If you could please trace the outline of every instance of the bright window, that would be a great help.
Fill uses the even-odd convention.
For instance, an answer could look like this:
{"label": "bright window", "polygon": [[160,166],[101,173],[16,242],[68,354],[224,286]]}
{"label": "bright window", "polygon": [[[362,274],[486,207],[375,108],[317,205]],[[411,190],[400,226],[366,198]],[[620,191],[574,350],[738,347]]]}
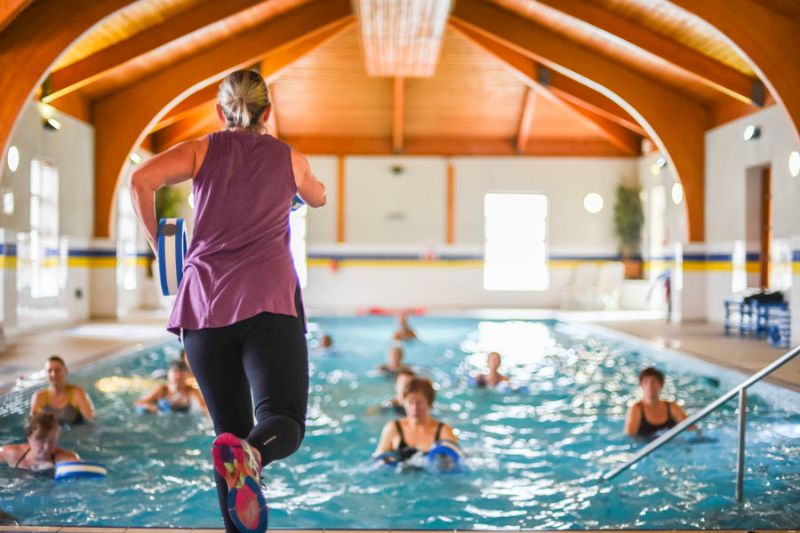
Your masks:
{"label": "bright window", "polygon": [[488,290],[546,290],[549,285],[549,274],[546,262],[546,224],[548,204],[546,196],[539,194],[486,194],[484,208],[485,216],[485,232],[484,288]]}
{"label": "bright window", "polygon": [[67,271],[67,258],[66,243],[59,242],[58,208],[59,194],[58,171],[56,167],[42,160],[34,159],[31,164],[30,185],[30,207],[29,214],[30,234],[20,234],[18,242],[18,289],[30,291],[30,296],[34,298],[58,297],[59,288],[65,286]]}
{"label": "bright window", "polygon": [[122,187],[118,194],[117,211],[118,215],[117,224],[117,285],[125,290],[135,290],[137,286],[138,226],[128,187]]}
{"label": "bright window", "polygon": [[291,212],[290,217],[290,248],[300,284],[301,288],[305,287],[307,283],[307,264],[306,241],[307,215],[308,207],[304,205],[296,210]]}

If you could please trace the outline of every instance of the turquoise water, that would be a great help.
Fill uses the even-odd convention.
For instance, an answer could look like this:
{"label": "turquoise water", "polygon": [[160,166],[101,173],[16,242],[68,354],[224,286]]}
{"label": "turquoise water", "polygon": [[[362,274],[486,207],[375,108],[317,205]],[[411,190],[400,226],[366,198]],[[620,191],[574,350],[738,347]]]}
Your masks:
{"label": "turquoise water", "polygon": [[[314,319],[313,326],[334,336],[336,351],[328,355],[312,354],[312,387],[306,438],[298,454],[265,469],[271,526],[293,528],[458,529],[515,528],[555,529],[792,528],[800,523],[800,415],[783,410],[753,392],[750,401],[744,506],[733,500],[736,437],[734,400],[701,424],[716,443],[691,446],[684,438],[665,447],[612,482],[599,483],[601,473],[621,463],[642,445],[621,434],[627,404],[637,397],[636,376],[640,369],[654,362],[670,376],[663,395],[683,401],[688,412],[702,407],[731,385],[720,381],[721,372],[694,370],[682,360],[667,361],[645,348],[565,323],[423,318],[411,319],[421,341],[406,345],[406,361],[438,383],[435,416],[454,426],[468,456],[469,473],[445,475],[373,467],[370,458],[387,415],[365,415],[368,408],[391,396],[392,385],[370,371],[385,359],[394,322],[380,317]],[[60,482],[0,465],[0,509],[28,525],[56,525],[221,527],[208,458],[212,434],[210,422],[200,414],[135,415],[130,403],[149,385],[149,375],[177,356],[178,345],[171,344],[115,358],[72,373],[73,380],[87,388],[99,409],[98,422],[64,432],[61,445],[78,451],[87,460],[105,463],[111,472],[107,479]],[[515,381],[528,384],[529,393],[516,394],[470,389],[466,384],[468,374],[482,368],[487,350],[498,350]],[[30,393],[15,393],[0,400],[0,445],[20,441]],[[124,377],[109,383],[108,376]]]}

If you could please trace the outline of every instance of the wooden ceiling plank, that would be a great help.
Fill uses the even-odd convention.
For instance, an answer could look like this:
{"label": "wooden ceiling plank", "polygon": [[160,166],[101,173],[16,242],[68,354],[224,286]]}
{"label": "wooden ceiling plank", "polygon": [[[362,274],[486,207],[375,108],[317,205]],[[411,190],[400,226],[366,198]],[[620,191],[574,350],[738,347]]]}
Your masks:
{"label": "wooden ceiling plank", "polygon": [[793,122],[796,136],[800,140],[800,54],[796,53],[797,37],[800,33],[800,20],[786,16],[770,8],[769,3],[752,0],[737,0],[734,10],[726,0],[704,0],[700,2],[689,0],[670,0],[676,5],[715,26],[742,54],[768,88],[776,100],[785,108]]}
{"label": "wooden ceiling plank", "polygon": [[60,0],[41,0],[32,4],[18,15],[0,34],[0,72],[4,73],[0,78],[0,149],[0,165],[4,161],[9,138],[22,110],[44,79],[48,70],[61,54],[86,31],[108,15],[135,0],[74,0],[67,2]]}
{"label": "wooden ceiling plank", "polygon": [[610,142],[628,156],[636,156],[641,155],[641,147],[642,137],[635,133],[604,117],[571,102],[567,100],[558,99],[564,104],[580,115]]}
{"label": "wooden ceiling plank", "polygon": [[[267,127],[269,134],[276,138],[279,138],[279,131],[278,126],[277,111],[274,103],[275,101],[275,84],[270,84],[268,88],[270,96],[271,108],[267,123]],[[262,67],[261,71],[264,71]]]}
{"label": "wooden ceiling plank", "polygon": [[76,62],[52,72],[50,76],[51,93],[44,98],[44,102],[51,102],[69,93],[77,90],[100,78],[111,69],[131,61],[144,54],[150,52],[171,42],[261,3],[265,0],[211,0],[207,2],[138,33],[124,40],[102,49]]}
{"label": "wooden ceiling plank", "polygon": [[152,131],[157,131],[177,122],[190,115],[195,108],[208,102],[216,100],[218,91],[218,86],[214,83],[192,94],[175,106],[153,127]]}
{"label": "wooden ceiling plank", "polygon": [[691,48],[605,9],[584,0],[537,0],[571,17],[579,19],[599,29],[609,33],[639,48],[671,63],[704,84],[730,97],[746,103],[753,103],[753,86],[760,80],[748,76],[733,68]]}
{"label": "wooden ceiling plank", "polygon": [[529,87],[526,92],[521,111],[519,129],[516,141],[516,149],[517,153],[523,153],[528,145],[536,103],[536,99],[537,95],[535,91]]}
{"label": "wooden ceiling plank", "polygon": [[[539,139],[532,139],[522,154],[517,154],[515,142],[507,139],[489,138],[435,137],[406,137],[404,145],[404,155],[470,156],[512,156],[516,155],[558,157],[623,157],[627,155],[605,140]],[[392,153],[391,137],[337,137],[315,136],[291,136],[283,139],[294,147],[306,154],[321,155],[387,155]]]}
{"label": "wooden ceiling plank", "polygon": [[684,186],[688,217],[689,241],[703,243],[705,231],[705,214],[704,159],[705,133],[710,114],[707,107],[684,92],[661,84],[620,62],[574,42],[543,25],[481,0],[458,0],[450,19],[481,32],[543,63],[550,68],[601,92],[626,109],[642,125],[670,162],[673,170]]}
{"label": "wooden ceiling plank", "polygon": [[178,143],[195,137],[197,132],[202,132],[207,126],[218,130],[221,125],[216,113],[216,101],[212,100],[196,107],[186,115],[183,119],[168,126],[151,135],[152,141],[152,146],[155,153],[159,153]]}
{"label": "wooden ceiling plank", "polygon": [[[155,132],[179,121],[192,114],[193,110],[198,106],[202,106],[210,101],[215,101],[217,97],[218,87],[214,82],[190,95],[175,106],[152,128],[151,132]],[[286,55],[304,56],[339,34],[345,30],[341,27],[333,25],[331,27],[302,39],[288,45]],[[274,83],[283,72],[286,65],[265,63],[259,64],[259,72],[270,73],[265,80],[270,86],[270,91],[274,93]],[[275,101],[275,97],[273,93],[270,100]],[[278,61],[283,62],[283,55]],[[275,114],[274,107],[271,116]],[[273,126],[277,128],[277,123]]]}
{"label": "wooden ceiling plank", "polygon": [[[273,71],[279,71],[299,59],[293,44],[335,27],[343,32],[354,24],[350,0],[315,0],[272,19],[248,31],[239,33],[213,47],[196,54],[93,102],[92,113],[95,126],[95,235],[109,236],[114,200],[120,176],[131,150],[140,144],[152,126],[174,105],[182,99],[233,71],[261,61],[262,68],[266,65]],[[133,106],[137,112],[120,112]],[[261,72],[266,80],[272,72]]]}
{"label": "wooden ceiling plank", "polygon": [[[643,128],[620,106],[604,95],[568,77],[544,67],[529,57],[471,28],[453,23],[452,27],[475,44],[488,52],[507,66],[528,86],[534,81],[539,85],[546,86],[550,91],[558,96],[597,114],[605,117],[643,136],[646,134]],[[543,73],[547,79],[541,79]]]}
{"label": "wooden ceiling plank", "polygon": [[403,77],[398,76],[394,77],[393,92],[393,114],[392,137],[392,148],[394,153],[401,153],[403,149],[404,123],[405,117],[405,81]]}

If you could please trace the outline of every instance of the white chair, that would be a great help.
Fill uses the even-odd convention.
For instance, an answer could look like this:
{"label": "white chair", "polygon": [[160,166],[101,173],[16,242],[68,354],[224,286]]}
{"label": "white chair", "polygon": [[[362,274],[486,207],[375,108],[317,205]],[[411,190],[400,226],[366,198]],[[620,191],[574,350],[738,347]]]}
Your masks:
{"label": "white chair", "polygon": [[597,279],[597,264],[592,262],[590,263],[579,263],[572,271],[569,283],[562,297],[562,302],[561,307],[564,309],[581,309],[583,306],[583,300],[587,294],[595,284]]}
{"label": "white chair", "polygon": [[580,302],[583,309],[598,310],[612,310],[619,309],[619,303],[622,284],[624,280],[624,263],[617,261],[609,261],[601,264],[597,276],[597,282],[586,291],[583,295]]}

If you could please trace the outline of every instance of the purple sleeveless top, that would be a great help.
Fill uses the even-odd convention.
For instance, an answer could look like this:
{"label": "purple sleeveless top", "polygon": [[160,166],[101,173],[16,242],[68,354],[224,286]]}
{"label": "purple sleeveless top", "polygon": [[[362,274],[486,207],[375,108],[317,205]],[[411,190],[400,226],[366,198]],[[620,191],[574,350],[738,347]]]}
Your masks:
{"label": "purple sleeveless top", "polygon": [[171,332],[179,334],[181,328],[192,330],[227,326],[265,312],[302,317],[302,308],[296,274],[289,246],[289,216],[292,199],[297,192],[292,167],[290,146],[270,136],[248,131],[221,131],[210,134],[205,158],[193,182],[195,209],[194,227],[184,264],[183,276],[167,328]]}

